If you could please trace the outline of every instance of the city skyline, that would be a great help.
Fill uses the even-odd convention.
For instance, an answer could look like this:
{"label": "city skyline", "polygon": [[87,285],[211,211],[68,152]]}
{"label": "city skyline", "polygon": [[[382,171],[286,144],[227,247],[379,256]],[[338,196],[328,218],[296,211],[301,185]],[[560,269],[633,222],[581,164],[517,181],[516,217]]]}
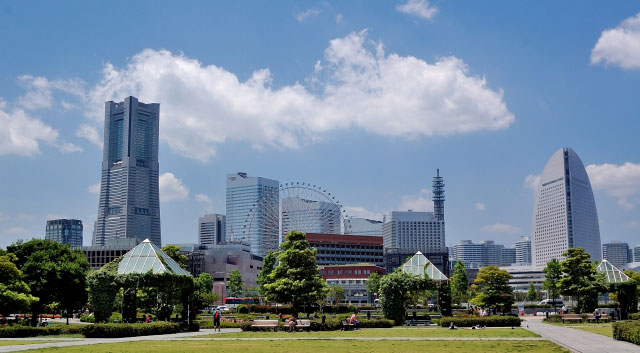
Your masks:
{"label": "city skyline", "polygon": [[[328,186],[352,216],[381,220],[389,211],[432,211],[431,179],[438,167],[447,182],[447,246],[464,239],[489,240],[509,246],[530,233],[534,186],[550,154],[567,145],[580,153],[594,190],[602,243],[620,239],[634,248],[640,233],[640,143],[634,133],[640,126],[635,94],[640,88],[640,74],[632,52],[617,57],[606,41],[623,30],[638,33],[640,5],[633,3],[561,5],[529,4],[426,3],[437,9],[429,19],[395,9],[399,3],[335,3],[219,4],[197,3],[189,10],[170,3],[136,3],[121,19],[132,20],[136,11],[150,14],[127,28],[114,28],[101,17],[119,4],[5,4],[0,12],[0,51],[14,54],[0,58],[0,138],[0,158],[7,166],[0,173],[0,246],[5,247],[20,238],[43,237],[47,219],[70,218],[82,220],[85,226],[84,244],[88,246],[97,211],[105,102],[133,95],[145,102],[159,102],[163,109],[159,138],[162,244],[197,242],[197,220],[204,212],[225,214],[225,175],[239,171],[282,181],[309,180]],[[459,77],[458,84],[437,85],[427,78],[436,73],[444,78]],[[174,18],[182,30],[177,33],[159,24]],[[382,95],[372,98],[373,86],[364,85],[373,76]],[[462,108],[446,114],[444,100]],[[397,82],[413,85],[412,92],[397,88]],[[427,77],[425,82],[410,81],[414,77]],[[398,106],[387,103],[405,97]],[[82,25],[83,33],[71,32]]]}

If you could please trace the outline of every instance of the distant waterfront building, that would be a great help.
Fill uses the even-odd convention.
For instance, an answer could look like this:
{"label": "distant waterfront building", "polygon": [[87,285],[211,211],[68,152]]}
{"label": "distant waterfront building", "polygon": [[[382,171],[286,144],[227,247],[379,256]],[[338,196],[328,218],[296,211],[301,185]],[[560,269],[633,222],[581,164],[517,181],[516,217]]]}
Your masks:
{"label": "distant waterfront building", "polygon": [[55,241],[59,243],[69,245],[75,249],[81,248],[83,244],[83,225],[81,220],[71,219],[57,219],[55,220],[48,220],[46,226],[45,239]]}
{"label": "distant waterfront building", "polygon": [[345,291],[345,297],[344,301],[348,304],[362,304],[371,303],[372,301],[366,288],[366,284],[369,277],[372,273],[377,273],[382,276],[386,274],[385,268],[371,264],[364,263],[362,264],[356,264],[319,266],[320,275],[324,278],[329,286],[337,286],[342,287]]}
{"label": "distant waterfront building", "polygon": [[536,269],[530,266],[507,266],[505,267],[500,267],[501,270],[506,270],[512,277],[509,281],[509,285],[514,291],[521,292],[527,292],[529,288],[530,283],[533,283],[535,290],[542,290],[543,284],[546,277],[544,273],[541,269]]}
{"label": "distant waterfront building", "polygon": [[597,211],[589,178],[582,162],[576,153],[570,148],[563,148],[554,153],[546,165],[536,190],[532,223],[533,227],[532,236],[532,258],[533,266],[537,268],[543,268],[552,258],[563,259],[562,255],[568,248],[581,247],[590,254],[592,260],[601,261],[601,243]]}
{"label": "distant waterfront building", "polygon": [[633,252],[634,258],[634,262],[640,262],[640,244],[638,244],[634,247]]}
{"label": "distant waterfront building", "polygon": [[491,240],[487,240],[480,243],[474,243],[470,240],[462,240],[453,246],[453,255],[454,261],[460,260],[464,263],[466,268],[477,268],[494,265],[497,266],[508,266],[515,263],[515,248],[506,248],[502,245],[496,244]]}
{"label": "distant waterfront building", "polygon": [[244,172],[227,175],[226,190],[226,223],[225,236],[228,242],[245,242],[250,244],[251,252],[262,257],[271,249],[276,249],[279,245],[279,181],[260,177],[250,177]]}
{"label": "distant waterfront building", "polygon": [[348,221],[350,226],[349,230],[349,234],[367,235],[378,236],[382,236],[382,223],[384,222],[365,218],[350,217]]}
{"label": "distant waterfront building", "polygon": [[206,214],[199,218],[198,227],[198,244],[206,246],[219,244],[225,241],[225,235],[226,219],[225,215],[219,214]]}
{"label": "distant waterfront building", "polygon": [[[305,231],[311,233],[334,234],[341,234],[341,212],[339,207],[335,204],[330,202],[313,200],[308,200],[297,197],[288,197],[282,199],[282,232],[283,240],[287,233],[292,230],[296,230]],[[303,229],[295,229],[299,227]]]}
{"label": "distant waterfront building", "polygon": [[515,243],[516,259],[516,263],[523,265],[531,265],[531,241],[529,237],[522,237],[519,241]]}
{"label": "distant waterfront building", "polygon": [[127,97],[124,101],[118,103],[111,101],[105,103],[104,145],[98,215],[92,242],[93,246],[102,246],[114,239],[135,239],[138,243],[147,238],[157,246],[161,246],[158,159],[159,119],[159,103],[146,104],[133,97]]}
{"label": "distant waterfront building", "polygon": [[611,242],[603,244],[602,247],[603,258],[616,267],[619,268],[633,261],[633,254],[627,243],[619,241],[611,241]]}
{"label": "distant waterfront building", "polygon": [[339,265],[361,263],[370,263],[379,266],[383,266],[383,241],[382,237],[373,236],[328,234],[307,233],[306,238],[312,248],[317,249],[316,263],[319,265]]}

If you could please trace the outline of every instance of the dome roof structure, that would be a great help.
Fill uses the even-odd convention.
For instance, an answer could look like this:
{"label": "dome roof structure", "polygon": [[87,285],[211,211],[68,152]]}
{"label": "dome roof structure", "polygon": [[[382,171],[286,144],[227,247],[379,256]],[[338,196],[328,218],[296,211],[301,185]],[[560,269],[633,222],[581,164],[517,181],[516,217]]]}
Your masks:
{"label": "dome roof structure", "polygon": [[125,254],[119,264],[117,273],[120,275],[135,273],[146,273],[150,271],[155,274],[164,273],[169,273],[177,275],[192,276],[189,272],[184,269],[174,260],[166,254],[156,245],[152,243],[149,239],[145,240]]}

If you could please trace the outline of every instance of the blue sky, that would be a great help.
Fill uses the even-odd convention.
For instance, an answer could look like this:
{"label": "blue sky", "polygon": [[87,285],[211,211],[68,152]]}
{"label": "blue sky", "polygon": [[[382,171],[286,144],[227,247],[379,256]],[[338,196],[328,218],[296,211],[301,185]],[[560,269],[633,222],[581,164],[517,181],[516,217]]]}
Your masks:
{"label": "blue sky", "polygon": [[632,1],[600,2],[429,1],[405,0],[330,2],[162,2],[0,1],[0,188],[0,247],[21,238],[42,237],[49,217],[81,218],[85,227],[85,244],[89,244],[97,209],[96,185],[100,176],[104,102],[134,95],[144,102],[161,103],[160,150],[162,243],[188,243],[197,241],[197,219],[205,210],[224,213],[225,174],[241,171],[282,181],[306,181],[321,185],[339,198],[351,215],[379,217],[390,210],[431,210],[430,180],[438,167],[446,182],[447,245],[462,239],[491,240],[508,245],[530,233],[534,191],[530,185],[554,152],[564,146],[573,147],[587,167],[594,189],[603,242],[616,239],[640,244],[640,98],[640,4]]}

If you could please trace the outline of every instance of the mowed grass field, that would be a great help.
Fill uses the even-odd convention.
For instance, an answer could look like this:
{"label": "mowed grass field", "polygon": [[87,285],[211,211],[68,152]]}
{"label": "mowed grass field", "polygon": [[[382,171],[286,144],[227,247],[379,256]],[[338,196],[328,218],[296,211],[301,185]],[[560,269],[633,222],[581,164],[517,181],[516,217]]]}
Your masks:
{"label": "mowed grass field", "polygon": [[[53,342],[55,341],[42,341],[38,340],[36,341],[16,340],[17,341],[9,340],[0,340],[0,346],[18,345],[35,344],[46,343]],[[59,342],[61,341],[57,341],[55,342]]]}
{"label": "mowed grass field", "polygon": [[473,330],[462,328],[451,330],[444,328],[434,327],[436,328],[396,328],[374,329],[366,329],[351,331],[329,331],[307,332],[298,332],[292,333],[280,331],[276,332],[244,332],[215,334],[197,337],[226,338],[253,338],[264,337],[269,338],[292,337],[296,338],[339,337],[538,337],[538,335],[530,331],[520,328],[489,328],[477,330]]}
{"label": "mowed grass field", "polygon": [[146,341],[53,348],[42,350],[32,350],[28,352],[67,352],[90,353],[131,352],[141,353],[163,352],[206,352],[215,351],[229,353],[251,353],[255,352],[276,353],[337,352],[366,353],[419,352],[470,352],[493,353],[522,352],[559,353],[567,350],[548,341],[373,341],[343,340],[271,340],[249,341],[201,341]]}

